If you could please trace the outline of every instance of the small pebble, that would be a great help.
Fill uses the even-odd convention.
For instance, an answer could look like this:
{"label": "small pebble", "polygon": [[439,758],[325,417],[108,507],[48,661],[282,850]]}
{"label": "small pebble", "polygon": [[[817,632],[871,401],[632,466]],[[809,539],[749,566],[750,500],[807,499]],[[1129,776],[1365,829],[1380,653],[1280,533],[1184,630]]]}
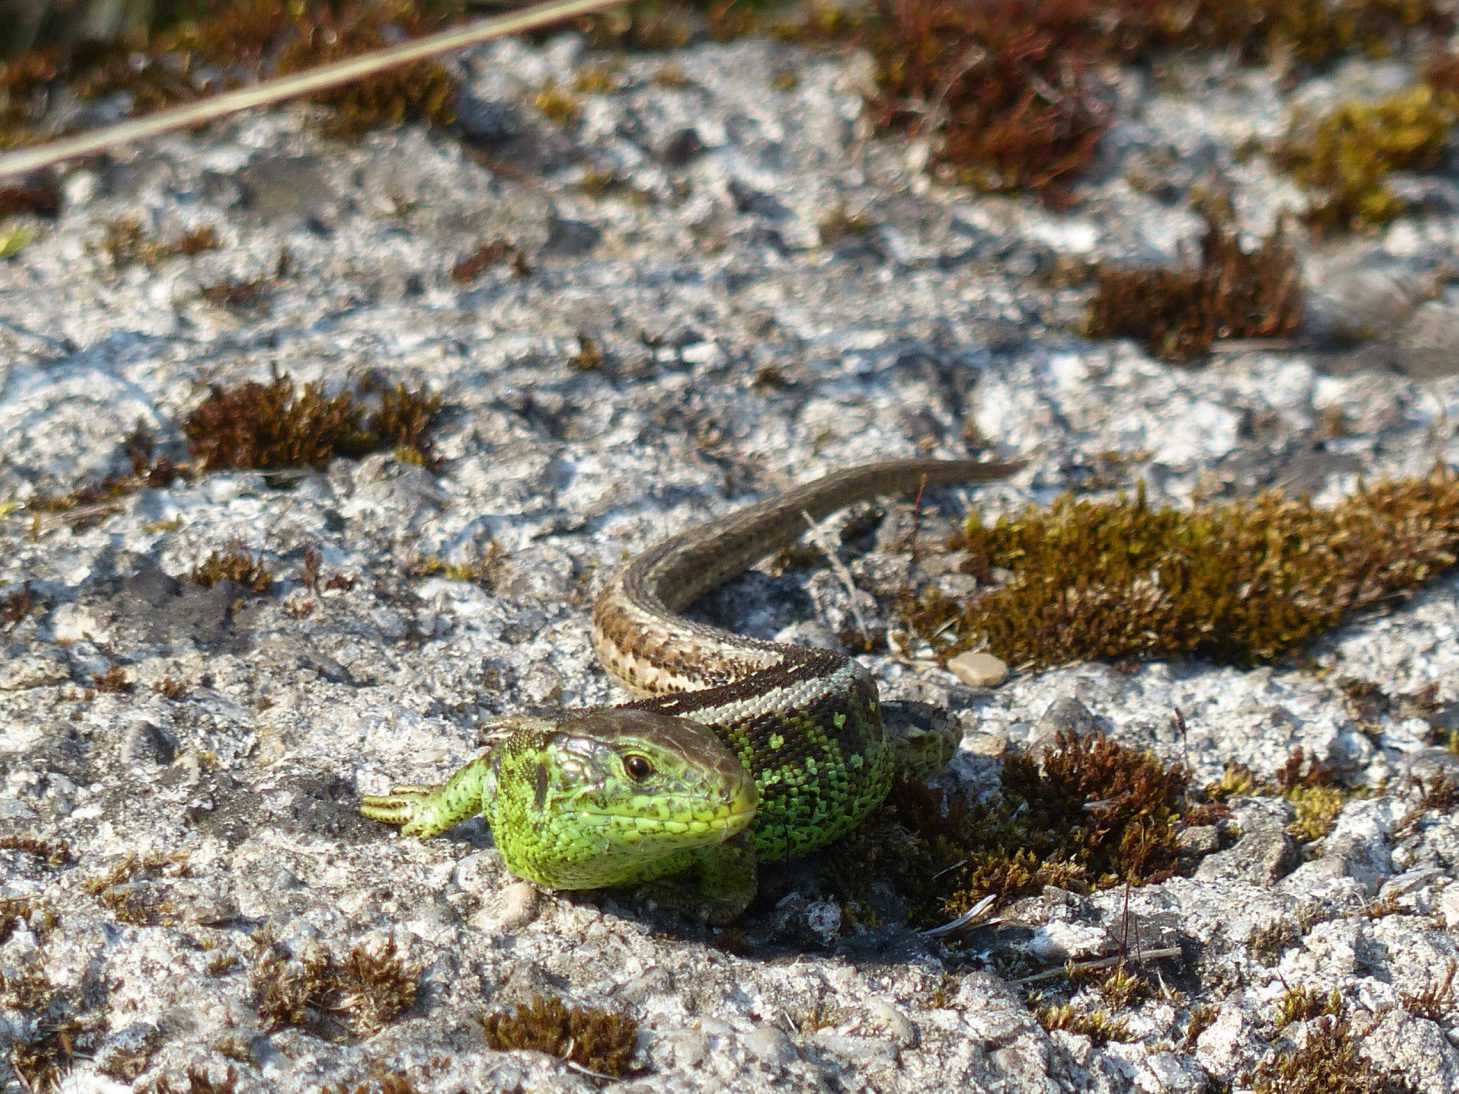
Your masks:
{"label": "small pebble", "polygon": [[1007,664],[999,658],[987,652],[965,652],[954,657],[947,662],[946,669],[963,683],[973,687],[991,688],[1000,685],[1007,679],[1009,672]]}
{"label": "small pebble", "polygon": [[502,931],[512,931],[520,929],[535,920],[539,914],[541,894],[537,888],[528,882],[522,881],[509,885],[501,891],[499,907],[493,919],[496,927]]}

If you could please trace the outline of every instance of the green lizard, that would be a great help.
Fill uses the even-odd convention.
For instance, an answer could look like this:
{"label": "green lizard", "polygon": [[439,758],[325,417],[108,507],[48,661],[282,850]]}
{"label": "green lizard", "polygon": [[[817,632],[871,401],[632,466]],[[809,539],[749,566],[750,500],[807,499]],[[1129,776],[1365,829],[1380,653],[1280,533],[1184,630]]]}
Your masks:
{"label": "green lizard", "polygon": [[[1008,476],[1022,464],[903,459],[844,470],[672,537],[639,555],[612,577],[595,602],[594,648],[611,675],[644,698],[621,706],[499,719],[488,727],[488,749],[438,786],[405,786],[363,799],[362,814],[426,838],[481,813],[509,871],[551,889],[586,889],[655,881],[671,901],[712,922],[725,922],[742,912],[756,893],[756,862],[786,859],[826,845],[856,827],[886,796],[896,767],[910,764],[884,728],[875,682],[862,664],[837,652],[763,642],[687,619],[676,613],[700,596],[793,540],[809,523],[860,499],[926,484],[987,481]],[[949,741],[939,755],[944,764],[956,742]]]}

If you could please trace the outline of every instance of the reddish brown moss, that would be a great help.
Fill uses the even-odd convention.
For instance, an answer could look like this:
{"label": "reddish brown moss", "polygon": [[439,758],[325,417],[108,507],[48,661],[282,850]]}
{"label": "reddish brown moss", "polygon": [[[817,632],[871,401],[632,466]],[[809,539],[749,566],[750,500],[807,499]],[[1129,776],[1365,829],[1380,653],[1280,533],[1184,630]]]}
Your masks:
{"label": "reddish brown moss", "polygon": [[192,456],[206,469],[247,469],[324,468],[333,457],[359,458],[373,451],[397,449],[427,466],[435,466],[427,431],[441,406],[440,396],[425,390],[409,390],[403,384],[387,385],[368,376],[336,395],[326,395],[324,385],[310,382],[298,389],[291,377],[276,373],[269,384],[252,381],[231,388],[213,387],[208,398],[188,416],[182,427]]}
{"label": "reddish brown moss", "polygon": [[136,217],[125,217],[109,223],[103,248],[111,258],[114,267],[120,269],[135,264],[140,264],[150,268],[169,258],[181,256],[187,257],[218,248],[220,243],[216,228],[206,226],[184,232],[170,239],[164,240],[146,231]]}
{"label": "reddish brown moss", "polygon": [[483,243],[470,253],[458,259],[453,265],[450,271],[451,278],[458,283],[470,283],[490,268],[507,262],[516,278],[525,278],[531,275],[531,268],[524,253],[516,245],[500,239],[494,239]]}
{"label": "reddish brown moss", "polygon": [[[27,502],[27,508],[42,513],[76,513],[83,517],[94,516],[97,511],[112,507],[120,499],[146,488],[164,488],[187,474],[189,469],[175,465],[166,457],[157,455],[155,437],[140,421],[122,441],[122,454],[130,464],[130,472],[106,476],[101,482],[84,485],[64,495],[38,495]],[[75,523],[86,523],[83,518]]]}
{"label": "reddish brown moss", "polygon": [[1247,500],[1183,511],[1150,508],[1140,487],[1133,496],[1100,503],[1062,495],[1045,511],[1026,511],[988,525],[972,513],[956,545],[970,551],[972,571],[1008,568],[1014,574],[1006,586],[963,603],[929,595],[908,606],[912,629],[936,637],[946,651],[985,645],[1008,662],[1045,665],[1101,658],[1195,656],[1242,665],[1273,660],[1358,611],[1384,604],[1451,568],[1459,555],[1459,475],[1442,467],[1426,478],[1394,481],[1368,487],[1333,507],[1319,507],[1272,490]]}
{"label": "reddish brown moss", "polygon": [[949,177],[988,190],[1029,190],[1058,205],[1068,199],[1070,184],[1087,165],[1109,122],[1109,107],[1094,78],[1100,67],[1169,50],[1219,49],[1253,62],[1278,55],[1317,65],[1354,50],[1382,54],[1416,48],[1417,40],[1443,41],[1455,27],[1454,10],[1437,0],[1166,0],[989,0],[975,4],[958,0],[877,0],[878,19],[863,34],[877,62],[878,93],[869,105],[879,126],[930,136]]}
{"label": "reddish brown moss", "polygon": [[271,1030],[291,1026],[325,1037],[367,1037],[389,1025],[414,1006],[419,990],[420,969],[403,959],[392,939],[376,952],[357,944],[342,961],[317,946],[293,958],[269,936],[262,937],[249,975],[259,1016]]}
{"label": "reddish brown moss", "polygon": [[1172,360],[1189,360],[1204,355],[1219,338],[1281,338],[1293,334],[1302,324],[1301,268],[1280,227],[1253,251],[1243,250],[1227,210],[1211,207],[1205,211],[1206,227],[1200,242],[1200,264],[1182,269],[1122,267],[1106,263],[1096,267],[1096,291],[1086,319],[1085,333],[1100,338],[1132,337],[1142,342],[1155,354]]}
{"label": "reddish brown moss", "polygon": [[118,693],[128,693],[134,689],[134,685],[123,668],[119,665],[113,665],[93,679],[92,686],[97,692]]}
{"label": "reddish brown moss", "polygon": [[1094,82],[1095,38],[1089,32],[1098,11],[1083,0],[995,0],[975,5],[949,0],[876,0],[881,19],[868,41],[877,63],[878,96],[870,105],[879,126],[933,137],[939,159],[955,180],[989,191],[1028,190],[1057,205],[1067,200],[1070,181],[1088,164],[1110,121],[1109,109]]}
{"label": "reddish brown moss", "polygon": [[898,783],[882,812],[836,847],[827,881],[838,895],[856,894],[870,877],[888,877],[912,902],[914,919],[931,924],[954,918],[989,894],[1007,899],[1036,892],[1046,885],[1082,889],[1155,882],[1170,877],[1180,864],[1177,837],[1187,811],[1188,772],[1094,734],[1084,738],[1062,733],[1040,756],[1012,755],[1004,761],[1000,795],[991,802],[971,803],[917,783]]}
{"label": "reddish brown moss", "polygon": [[38,606],[39,602],[32,594],[30,581],[26,581],[17,589],[13,590],[0,599],[0,628],[7,629],[14,626],[28,615]]}
{"label": "reddish brown moss", "polygon": [[[61,201],[59,181],[55,175],[46,175],[30,180],[0,186],[0,217],[19,215],[32,215],[53,218],[59,214]],[[0,139],[0,148],[5,145]]]}
{"label": "reddish brown moss", "polygon": [[[335,135],[349,137],[366,130],[413,120],[441,126],[455,121],[455,87],[452,78],[438,61],[424,61],[392,69],[315,95],[313,100],[333,107],[337,113],[326,128]],[[301,71],[389,45],[400,36],[415,37],[438,28],[444,19],[428,14],[432,5],[423,5],[405,0],[379,0],[373,3],[343,5],[337,12],[327,8],[314,10],[300,26],[294,41],[279,53],[277,70],[280,74]]]}
{"label": "reddish brown moss", "polygon": [[629,1014],[568,1006],[558,999],[538,995],[511,1012],[488,1015],[482,1021],[487,1043],[491,1048],[501,1051],[520,1049],[540,1051],[570,1061],[595,1073],[616,1077],[629,1071],[637,1042],[638,1024]]}

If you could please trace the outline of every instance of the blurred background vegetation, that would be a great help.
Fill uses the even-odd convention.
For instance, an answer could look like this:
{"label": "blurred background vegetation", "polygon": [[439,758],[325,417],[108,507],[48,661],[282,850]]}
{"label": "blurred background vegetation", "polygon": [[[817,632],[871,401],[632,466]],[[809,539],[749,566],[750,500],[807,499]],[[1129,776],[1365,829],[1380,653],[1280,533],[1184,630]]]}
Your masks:
{"label": "blurred background vegetation", "polygon": [[65,48],[87,40],[111,41],[140,34],[157,18],[166,19],[180,13],[178,0],[0,0],[0,56],[16,56],[38,45],[55,44]]}

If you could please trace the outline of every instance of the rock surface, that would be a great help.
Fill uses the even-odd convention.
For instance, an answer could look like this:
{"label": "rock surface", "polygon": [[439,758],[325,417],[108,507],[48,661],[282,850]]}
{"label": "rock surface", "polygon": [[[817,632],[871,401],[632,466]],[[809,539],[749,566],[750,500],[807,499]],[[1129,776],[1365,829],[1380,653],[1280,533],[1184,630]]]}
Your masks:
{"label": "rock surface", "polygon": [[[1363,1056],[1427,1092],[1453,1089],[1459,1069],[1453,997],[1421,1005],[1459,954],[1459,824],[1450,811],[1411,812],[1410,765],[1453,766],[1400,697],[1459,703],[1459,577],[1319,639],[1299,662],[1245,671],[1197,662],[1066,666],[975,692],[923,660],[867,655],[886,696],[949,708],[969,731],[953,780],[1002,750],[1095,726],[1212,781],[1232,761],[1270,777],[1293,751],[1353,772],[1374,796],[1346,804],[1325,842],[1296,845],[1284,803],[1237,808],[1241,839],[1170,882],[1089,896],[1050,891],[965,945],[845,921],[838,906],[795,893],[752,915],[734,944],[625,894],[543,895],[507,875],[479,823],[424,844],[358,818],[358,796],[441,776],[474,753],[484,719],[517,709],[615,700],[587,640],[591,595],[609,568],[662,535],[786,485],[872,457],[967,454],[969,436],[1031,465],[1008,484],[930,495],[924,520],[1040,502],[1119,468],[1112,486],[1144,479],[1160,504],[1279,486],[1331,502],[1368,478],[1459,464],[1459,381],[1439,350],[1459,341],[1450,302],[1427,303],[1408,323],[1412,362],[1329,365],[1318,351],[1245,347],[1192,370],[1076,334],[1081,295],[1041,277],[1060,257],[1172,259],[1199,224],[1169,193],[1202,181],[1178,171],[1159,198],[1126,182],[1131,157],[1196,158],[1233,179],[1242,216],[1262,231],[1295,194],[1247,140],[1279,131],[1286,107],[1268,74],[1190,63],[1122,97],[1119,136],[1069,212],[929,184],[902,143],[870,138],[859,107],[866,61],[757,39],[619,59],[620,91],[582,97],[577,121],[554,123],[531,106],[531,91],[603,62],[571,34],[533,45],[506,41],[464,59],[473,144],[408,128],[345,144],[322,138],[307,107],[243,119],[70,171],[63,214],[0,268],[0,502],[65,491],[127,469],[121,439],[140,422],[182,459],[181,421],[210,386],[287,374],[337,385],[365,370],[443,392],[438,475],[384,453],[277,484],[254,472],[219,473],[132,495],[91,514],[0,517],[0,595],[28,586],[36,605],[0,635],[0,1088],[49,1064],[78,1091],[232,1074],[239,1090],[375,1089],[394,1074],[422,1089],[596,1090],[600,1081],[543,1054],[489,1050],[478,1019],[541,993],[633,1014],[642,1024],[628,1090],[1193,1090],[1242,1085],[1279,1050],[1275,1014],[1291,985],[1337,995]],[[390,945],[419,976],[420,998],[378,1031],[326,1014],[279,1023],[265,1000],[270,942],[298,969]],[[754,635],[834,636],[896,620],[888,599],[855,598],[823,559],[778,576],[755,572],[704,602],[705,616]],[[1452,261],[1459,216],[1426,212],[1351,250],[1332,242],[1324,299],[1380,323],[1403,285]],[[1114,956],[1133,939],[1160,953],[1164,992],[1120,1007],[1082,986],[1071,1001],[1126,1019],[1118,1037],[1044,1027],[1027,1002],[1026,968]],[[129,217],[158,239],[213,225],[220,250],[128,265],[107,252],[107,227]],[[265,597],[178,582],[210,552],[238,542],[275,572]],[[869,588],[907,564],[895,543],[862,554],[839,545],[837,520],[818,537]],[[527,276],[503,262],[458,283],[453,263],[497,239],[522,250]],[[420,575],[422,559],[467,564],[497,558],[480,583]],[[1359,718],[1340,682],[1368,681],[1395,701]],[[262,278],[258,302],[229,308],[202,290]],[[866,225],[843,239],[824,229],[837,209]],[[1323,1030],[1317,1015],[1282,1030],[1290,1045]]]}

